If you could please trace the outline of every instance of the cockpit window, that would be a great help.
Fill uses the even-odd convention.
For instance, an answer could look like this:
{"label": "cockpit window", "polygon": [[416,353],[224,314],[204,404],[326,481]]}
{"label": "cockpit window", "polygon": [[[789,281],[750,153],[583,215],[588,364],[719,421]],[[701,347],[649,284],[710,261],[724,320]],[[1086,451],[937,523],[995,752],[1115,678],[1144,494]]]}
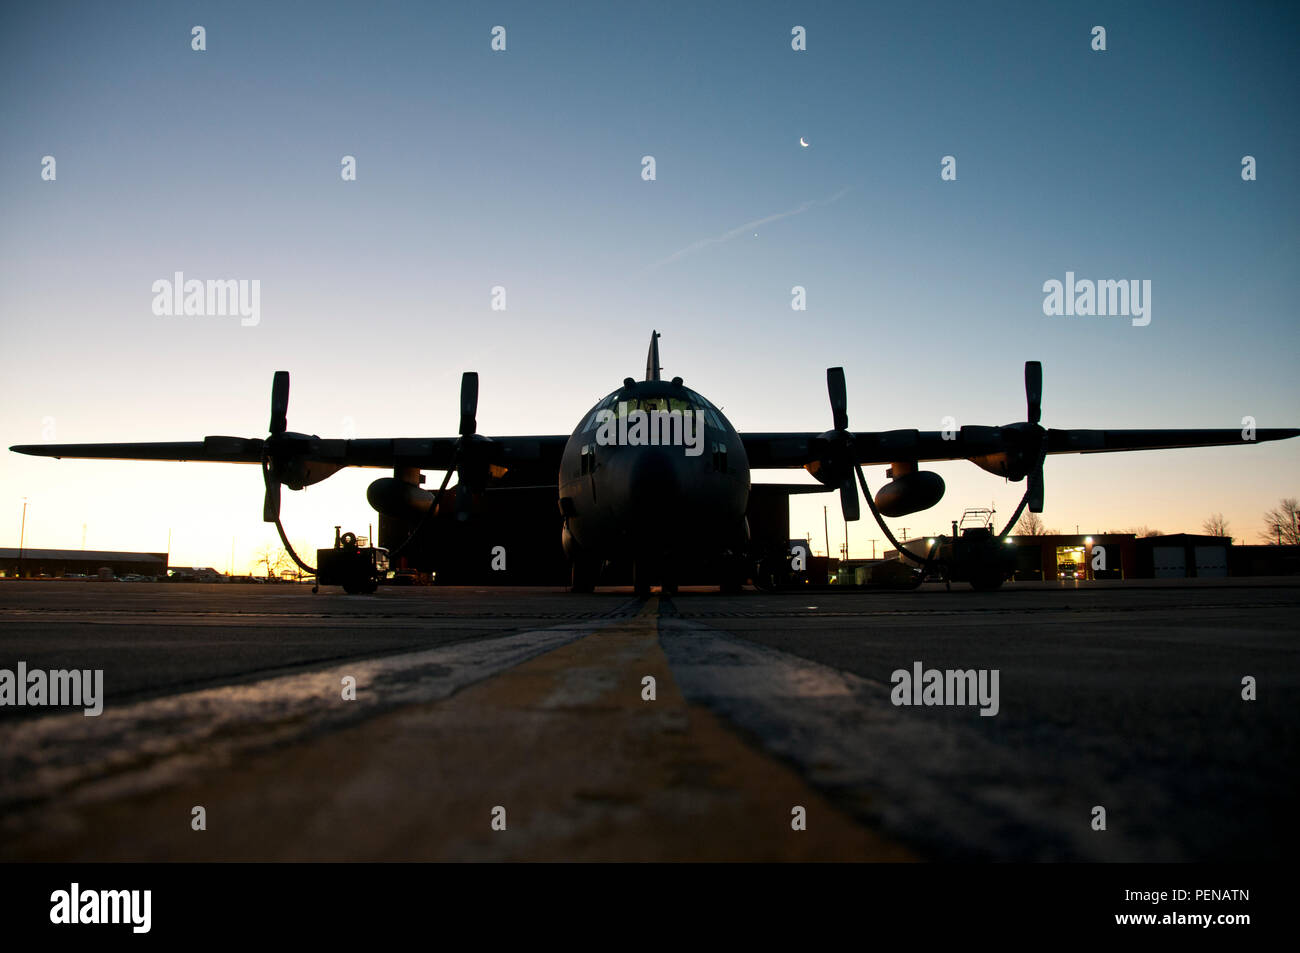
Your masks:
{"label": "cockpit window", "polygon": [[617,391],[603,399],[584,422],[580,432],[591,432],[599,426],[600,412],[606,410],[613,411],[615,415],[625,415],[634,411],[653,412],[674,412],[689,413],[693,411],[701,411],[708,425],[718,430],[726,430],[719,416],[711,404],[697,393],[683,388],[684,396],[663,396],[629,397],[622,391]]}
{"label": "cockpit window", "polygon": [[687,399],[672,397],[645,397],[614,401],[608,409],[614,410],[620,416],[638,410],[646,412],[671,412],[676,411],[685,413],[699,408]]}

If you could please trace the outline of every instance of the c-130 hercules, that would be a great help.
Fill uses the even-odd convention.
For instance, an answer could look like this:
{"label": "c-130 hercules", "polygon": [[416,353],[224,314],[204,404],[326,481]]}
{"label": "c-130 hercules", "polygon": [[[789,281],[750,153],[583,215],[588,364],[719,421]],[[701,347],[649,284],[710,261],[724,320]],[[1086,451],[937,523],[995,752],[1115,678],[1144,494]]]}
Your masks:
{"label": "c-130 hercules", "polygon": [[[749,526],[756,500],[771,486],[750,484],[750,469],[806,468],[823,487],[775,486],[783,493],[838,489],[845,520],[860,519],[859,486],[888,539],[905,555],[881,518],[909,515],[936,505],[946,489],[939,474],[918,468],[922,462],[965,459],[1008,481],[1026,481],[1026,491],[1002,537],[1024,511],[1042,512],[1044,501],[1043,463],[1047,455],[1216,446],[1249,442],[1235,429],[1058,430],[1041,427],[1042,369],[1036,360],[1025,363],[1027,420],[1000,426],[962,426],[956,433],[907,429],[877,432],[849,431],[844,370],[834,366],[826,371],[833,426],[824,432],[738,433],[718,409],[677,377],[665,382],[660,375],[658,333],[653,332],[643,381],[629,378],[585,413],[571,435],[488,437],[477,432],[478,375],[467,371],[461,379],[459,437],[331,439],[287,431],[289,373],[274,374],[268,437],[210,436],[194,442],[23,445],[9,448],[20,453],[55,457],[219,462],[261,465],[265,485],[264,520],[275,523],[292,554],[280,520],[281,485],[298,491],[346,467],[390,468],[394,474],[371,483],[366,496],[380,515],[380,540],[403,564],[436,572],[440,581],[464,580],[466,562],[483,563],[497,550],[566,566],[573,591],[590,592],[608,565],[631,565],[637,595],[647,595],[654,583],[673,593],[685,573],[704,571],[730,591],[766,572]],[[992,559],[986,570],[968,575],[975,588],[995,588],[1008,576],[1006,566]],[[872,496],[861,467],[888,463],[888,482]],[[1293,438],[1300,429],[1260,429],[1254,442]],[[438,491],[422,488],[424,469],[447,471]],[[373,591],[373,582],[350,580],[349,591]],[[500,580],[519,582],[517,573]]]}

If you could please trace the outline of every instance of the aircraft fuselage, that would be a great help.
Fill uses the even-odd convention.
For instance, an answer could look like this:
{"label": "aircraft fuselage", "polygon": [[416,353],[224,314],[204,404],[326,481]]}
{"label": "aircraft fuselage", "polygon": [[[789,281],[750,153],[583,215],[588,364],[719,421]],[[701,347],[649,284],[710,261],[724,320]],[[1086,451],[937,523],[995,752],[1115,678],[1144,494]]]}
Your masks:
{"label": "aircraft fuselage", "polygon": [[741,438],[719,410],[697,393],[683,386],[680,381],[628,381],[588,411],[566,443],[558,478],[561,513],[565,516],[563,545],[571,561],[632,560],[635,564],[668,567],[741,550],[747,540],[746,512],[750,483],[749,464]]}

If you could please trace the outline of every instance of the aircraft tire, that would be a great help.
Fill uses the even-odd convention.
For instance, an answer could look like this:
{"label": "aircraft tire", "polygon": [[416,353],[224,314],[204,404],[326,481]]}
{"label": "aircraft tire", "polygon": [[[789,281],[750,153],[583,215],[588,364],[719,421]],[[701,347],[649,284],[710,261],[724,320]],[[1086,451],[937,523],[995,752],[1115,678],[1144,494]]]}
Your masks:
{"label": "aircraft tire", "polygon": [[634,588],[634,593],[637,598],[649,598],[651,591],[650,567],[646,559],[636,559],[633,566]]}
{"label": "aircraft tire", "polygon": [[595,587],[597,571],[594,565],[585,560],[578,558],[573,561],[570,568],[570,591],[574,593],[592,593]]}

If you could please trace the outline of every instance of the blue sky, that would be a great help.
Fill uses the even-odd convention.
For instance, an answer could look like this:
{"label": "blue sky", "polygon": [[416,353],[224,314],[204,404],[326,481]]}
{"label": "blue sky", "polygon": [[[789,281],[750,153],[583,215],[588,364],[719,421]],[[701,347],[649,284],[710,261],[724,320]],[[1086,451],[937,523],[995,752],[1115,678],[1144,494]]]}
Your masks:
{"label": "blue sky", "polygon": [[[664,368],[716,402],[740,430],[820,430],[830,426],[824,367],[846,366],[852,427],[865,430],[1022,420],[1022,362],[1045,363],[1044,424],[1059,427],[1235,427],[1249,414],[1263,427],[1300,423],[1296,278],[1300,249],[1295,12],[1286,4],[904,4],[888,10],[853,4],[462,4],[54,4],[6,5],[0,19],[0,437],[3,443],[197,438],[210,433],[262,434],[273,370],[292,371],[291,428],[336,436],[350,417],[358,436],[451,434],[460,371],[479,370],[484,433],[567,433],[595,400],[642,367],[650,329],[661,330]],[[31,460],[4,454],[0,493],[16,541],[22,497],[29,497],[28,544],[89,547],[160,549],[173,529],[175,562],[227,566],[232,535],[238,564],[267,536],[256,468]],[[1049,460],[1046,522],[1070,530],[1144,525],[1189,532],[1216,510],[1253,542],[1263,510],[1300,491],[1300,440],[1279,445]],[[1151,279],[1152,324],[1138,329],[1121,317],[1045,317],[1041,284],[1070,270],[1080,277]],[[155,317],[150,285],[173,275],[261,280],[261,320]],[[290,533],[312,543],[371,520],[362,470],[285,498]],[[950,492],[936,509],[900,522],[929,533],[981,502],[1010,513],[1021,490],[964,463],[939,466]],[[821,539],[821,498],[798,501],[793,529]],[[357,157],[357,182],[340,180],[342,155]],[[807,27],[808,51],[790,50],[793,25]],[[957,157],[957,181],[940,181],[942,156]],[[489,310],[492,286],[507,288],[507,311]],[[190,50],[192,25],[207,28],[207,51]],[[790,310],[792,286],[807,288],[807,311]],[[507,27],[507,51],[489,49],[495,24]],[[1107,51],[1089,49],[1095,24],[1107,27]],[[641,180],[641,156],[656,157],[657,181]],[[1240,179],[1245,154],[1258,160],[1258,181]],[[57,159],[57,181],[40,179],[45,154]],[[880,536],[864,522],[852,539]]]}

